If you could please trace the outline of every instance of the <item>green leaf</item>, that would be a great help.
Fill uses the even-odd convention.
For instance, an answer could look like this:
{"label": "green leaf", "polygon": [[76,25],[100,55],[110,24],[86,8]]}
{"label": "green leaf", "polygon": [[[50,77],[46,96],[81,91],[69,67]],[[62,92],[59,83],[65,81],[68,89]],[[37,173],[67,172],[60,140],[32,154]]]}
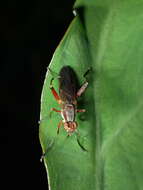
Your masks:
{"label": "green leaf", "polygon": [[[142,141],[143,137],[143,48],[142,38],[143,34],[143,0],[118,0],[90,1],[80,0],[76,2],[75,7],[78,14],[73,21],[56,51],[50,64],[50,68],[57,74],[63,66],[69,65],[75,70],[81,85],[84,80],[83,75],[88,68],[92,66],[92,71],[88,77],[89,86],[84,94],[80,99],[83,103],[78,102],[82,108],[86,109],[86,113],[82,113],[76,116],[78,124],[78,129],[81,137],[80,142],[88,151],[83,151],[78,144],[76,138],[75,134],[68,138],[63,126],[60,130],[60,134],[57,136],[57,128],[58,122],[62,119],[58,113],[54,113],[49,117],[50,110],[54,107],[58,109],[59,106],[53,97],[49,88],[50,82],[52,76],[50,72],[47,72],[43,88],[41,102],[40,142],[44,153],[49,148],[45,156],[44,161],[49,178],[48,180],[52,190],[111,190],[139,190],[143,189],[143,145]],[[58,80],[54,79],[54,87],[58,90]]]}

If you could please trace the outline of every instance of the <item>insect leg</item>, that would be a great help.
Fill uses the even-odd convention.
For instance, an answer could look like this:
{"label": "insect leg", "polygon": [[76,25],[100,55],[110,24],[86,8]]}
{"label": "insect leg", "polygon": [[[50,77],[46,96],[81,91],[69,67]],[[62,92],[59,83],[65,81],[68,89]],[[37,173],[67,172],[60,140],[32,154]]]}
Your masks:
{"label": "insect leg", "polygon": [[63,121],[61,120],[58,125],[57,134],[59,134],[59,130],[63,123]]}
{"label": "insect leg", "polygon": [[80,139],[80,134],[77,132],[76,131],[76,136],[77,142],[81,149],[84,151],[88,152],[86,148],[81,144]]}
{"label": "insect leg", "polygon": [[54,108],[51,108],[49,115],[49,118],[51,118],[53,111],[58,112],[60,113],[61,111]]}
{"label": "insect leg", "polygon": [[87,68],[89,69],[85,72],[83,76],[85,79],[86,81],[86,77],[91,70],[91,66],[90,68]]}
{"label": "insect leg", "polygon": [[78,109],[75,111],[79,113],[80,112],[86,112],[86,110],[84,109]]}
{"label": "insect leg", "polygon": [[48,67],[48,71],[50,71],[50,72],[54,79],[55,78],[59,78],[60,77],[59,74],[52,70],[50,70],[52,69]]}
{"label": "insect leg", "polygon": [[61,113],[61,111],[54,108],[51,108],[51,111],[53,111]]}
{"label": "insect leg", "polygon": [[52,84],[53,80],[55,79],[53,77],[50,82],[50,88],[53,95],[59,104],[61,103],[61,100],[58,94],[54,88]]}
{"label": "insect leg", "polygon": [[85,79],[85,81],[81,87],[77,92],[77,97],[81,96],[83,92],[84,92],[88,85],[88,83],[86,77],[89,72],[91,69],[90,67],[85,73],[83,76]]}
{"label": "insect leg", "polygon": [[86,81],[77,92],[76,96],[78,97],[82,95],[83,91],[84,92],[88,85],[88,82]]}
{"label": "insect leg", "polygon": [[42,155],[40,159],[40,162],[42,162],[45,157],[50,150],[53,146],[55,141],[53,140],[51,140],[51,141],[47,147],[45,151]]}
{"label": "insect leg", "polygon": [[40,124],[41,122],[46,120],[47,119],[51,118],[53,111],[61,113],[61,111],[54,108],[51,108],[50,112],[49,112],[48,116],[46,116],[37,122]]}

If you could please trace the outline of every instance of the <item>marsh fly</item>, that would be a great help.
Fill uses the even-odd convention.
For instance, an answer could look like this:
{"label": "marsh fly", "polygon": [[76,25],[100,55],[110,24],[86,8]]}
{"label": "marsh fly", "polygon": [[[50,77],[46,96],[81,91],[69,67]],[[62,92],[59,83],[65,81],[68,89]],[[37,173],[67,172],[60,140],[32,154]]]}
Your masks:
{"label": "marsh fly", "polygon": [[[83,93],[87,87],[88,85],[88,81],[87,83],[86,79],[82,86],[78,89],[78,85],[76,76],[73,70],[70,66],[65,66],[60,70],[59,77],[59,94],[57,93],[52,84],[54,78],[51,79],[50,84],[50,88],[53,95],[56,100],[61,107],[61,110],[58,110],[54,108],[52,108],[52,111],[59,112],[61,115],[62,119],[59,123],[58,126],[57,133],[59,133],[59,129],[63,124],[64,128],[68,134],[68,136],[69,136],[77,130],[77,126],[78,126],[77,122],[75,120],[76,113],[83,112],[87,111],[84,109],[77,109],[77,100]],[[83,76],[85,77],[89,71],[89,68]]]}
{"label": "marsh fly", "polygon": [[[61,108],[61,110],[57,110],[56,108],[52,108],[51,111],[54,111],[60,113],[61,115],[62,120],[60,121],[58,125],[57,134],[59,134],[60,127],[63,125],[69,137],[70,136],[75,132],[76,132],[77,136],[77,141],[82,150],[87,151],[82,145],[79,140],[79,134],[77,131],[77,127],[78,125],[75,119],[76,113],[83,112],[87,111],[84,109],[78,109],[77,106],[77,100],[84,92],[88,85],[88,83],[86,79],[86,76],[90,70],[90,69],[87,70],[83,76],[85,78],[85,82],[82,84],[80,88],[78,88],[77,76],[76,75],[72,68],[69,66],[65,66],[61,68],[61,69],[58,76],[59,80],[59,92],[58,94],[53,86],[53,82],[54,78],[51,79],[50,84],[50,88],[53,95],[56,101],[57,101]],[[42,155],[41,160],[42,161],[47,152],[47,151]],[[51,72],[51,75],[53,72],[49,67],[49,71]],[[48,147],[47,150],[49,149]]]}

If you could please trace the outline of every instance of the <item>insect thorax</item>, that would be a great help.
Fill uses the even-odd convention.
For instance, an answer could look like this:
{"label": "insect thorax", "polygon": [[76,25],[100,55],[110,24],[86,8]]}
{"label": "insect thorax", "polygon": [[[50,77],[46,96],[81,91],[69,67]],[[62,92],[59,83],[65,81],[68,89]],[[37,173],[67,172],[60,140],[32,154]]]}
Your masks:
{"label": "insect thorax", "polygon": [[61,115],[63,119],[63,122],[71,122],[69,121],[73,122],[75,119],[75,106],[72,104],[64,104],[62,110],[61,111]]}

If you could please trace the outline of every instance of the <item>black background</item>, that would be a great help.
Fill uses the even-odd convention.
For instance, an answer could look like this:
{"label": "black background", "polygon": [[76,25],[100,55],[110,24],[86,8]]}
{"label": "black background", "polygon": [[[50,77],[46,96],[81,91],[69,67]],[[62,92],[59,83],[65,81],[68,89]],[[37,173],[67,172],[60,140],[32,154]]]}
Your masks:
{"label": "black background", "polygon": [[0,47],[1,58],[0,63],[0,75],[1,89],[0,93],[1,111],[0,138],[2,147],[1,150],[1,181],[4,185],[2,189],[6,189],[10,184],[11,188],[22,189],[36,188],[38,189],[47,190],[47,178],[44,165],[40,163],[41,149],[39,142],[38,131],[38,123],[40,111],[40,99],[42,87],[46,73],[46,69],[51,59],[55,49],[63,36],[73,18],[72,9],[75,0],[34,0],[30,1],[26,0],[9,0],[0,5],[0,36],[1,40]]}

